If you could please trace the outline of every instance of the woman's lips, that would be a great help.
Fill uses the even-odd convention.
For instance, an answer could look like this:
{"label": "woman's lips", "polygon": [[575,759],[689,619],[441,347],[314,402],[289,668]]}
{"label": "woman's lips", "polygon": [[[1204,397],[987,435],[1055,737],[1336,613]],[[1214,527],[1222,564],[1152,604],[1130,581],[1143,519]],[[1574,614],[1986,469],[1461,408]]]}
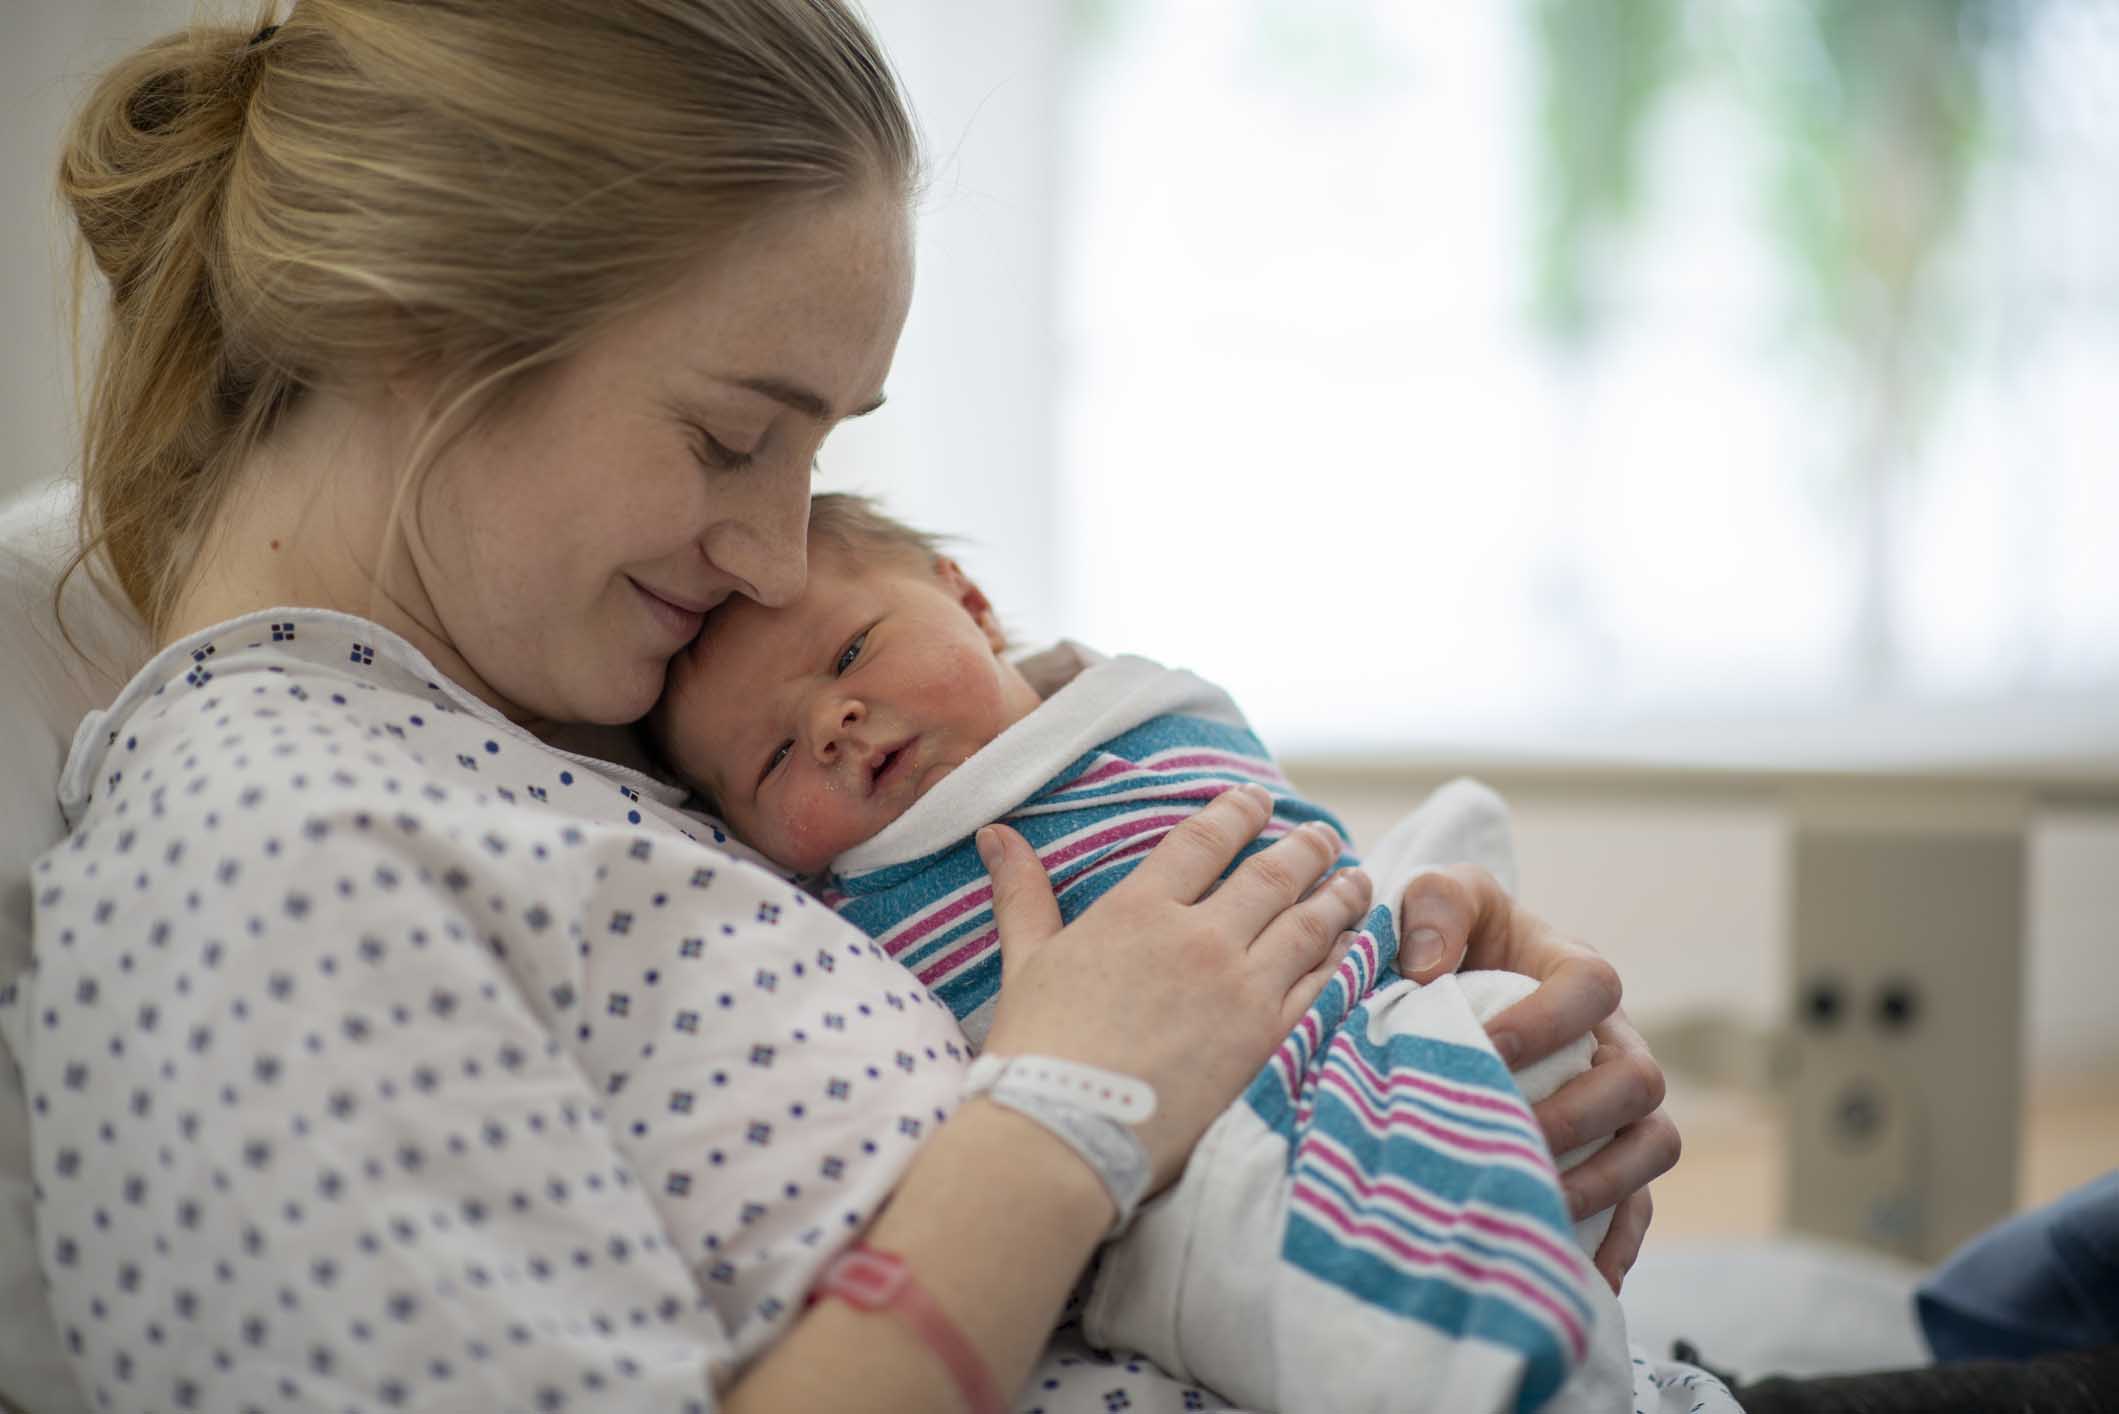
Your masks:
{"label": "woman's lips", "polygon": [[703,622],[704,612],[687,609],[662,597],[628,576],[628,581],[637,591],[651,615],[673,635],[680,646],[692,640],[697,634]]}

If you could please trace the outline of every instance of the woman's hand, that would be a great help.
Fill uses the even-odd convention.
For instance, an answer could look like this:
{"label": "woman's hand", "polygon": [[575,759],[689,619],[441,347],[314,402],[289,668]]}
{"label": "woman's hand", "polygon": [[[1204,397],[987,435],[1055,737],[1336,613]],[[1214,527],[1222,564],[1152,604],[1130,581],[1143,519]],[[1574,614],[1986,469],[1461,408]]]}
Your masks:
{"label": "woman's hand", "polygon": [[1664,1074],[1619,1006],[1622,985],[1614,967],[1584,943],[1563,935],[1528,910],[1515,905],[1489,872],[1465,864],[1424,874],[1407,886],[1401,909],[1401,947],[1415,951],[1414,934],[1432,928],[1443,943],[1440,959],[1409,975],[1421,983],[1463,967],[1515,971],[1540,981],[1537,990],[1487,1023],[1487,1030],[1503,1060],[1513,1068],[1535,1061],[1586,1033],[1599,1041],[1590,1069],[1555,1092],[1534,1110],[1555,1155],[1607,1136],[1615,1136],[1607,1146],[1562,1177],[1573,1217],[1615,1208],[1612,1224],[1594,1262],[1616,1293],[1638,1255],[1653,1212],[1647,1184],[1674,1166],[1682,1147],[1676,1126],[1662,1110]]}
{"label": "woman's hand", "polygon": [[991,876],[1004,965],[999,1005],[986,1045],[991,1054],[1046,1054],[1141,1078],[1156,1090],[1157,1110],[1136,1128],[1151,1159],[1151,1192],[1173,1180],[1205,1127],[1237,1096],[1329,980],[1370,900],[1371,883],[1359,870],[1344,871],[1312,890],[1338,856],[1341,842],[1327,827],[1305,825],[1257,854],[1217,887],[1222,872],[1270,818],[1270,797],[1255,785],[1227,790],[1169,833],[1129,875],[1064,929],[1047,875],[1032,848],[1010,828],[989,825],[978,834],[978,848]]}

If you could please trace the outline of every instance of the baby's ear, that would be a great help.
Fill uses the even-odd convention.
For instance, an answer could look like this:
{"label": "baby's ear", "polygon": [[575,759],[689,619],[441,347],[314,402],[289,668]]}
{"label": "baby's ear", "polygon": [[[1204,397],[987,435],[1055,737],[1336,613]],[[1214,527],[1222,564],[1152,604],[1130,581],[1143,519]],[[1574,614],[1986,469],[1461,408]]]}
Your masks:
{"label": "baby's ear", "polygon": [[1002,653],[1007,647],[1006,638],[989,600],[954,560],[944,556],[936,556],[932,569],[943,587],[977,623],[995,653]]}

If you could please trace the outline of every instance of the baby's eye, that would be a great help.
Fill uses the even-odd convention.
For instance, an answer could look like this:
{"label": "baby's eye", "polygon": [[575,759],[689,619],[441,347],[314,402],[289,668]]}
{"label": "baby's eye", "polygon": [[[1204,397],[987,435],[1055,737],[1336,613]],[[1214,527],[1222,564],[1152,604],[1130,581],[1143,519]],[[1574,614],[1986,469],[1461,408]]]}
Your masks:
{"label": "baby's eye", "polygon": [[786,760],[792,749],[794,743],[790,740],[781,744],[771,755],[760,777],[761,782],[772,774],[782,762]]}
{"label": "baby's eye", "polygon": [[835,675],[842,675],[851,668],[858,659],[865,643],[869,631],[865,630],[852,640],[840,654],[834,666]]}

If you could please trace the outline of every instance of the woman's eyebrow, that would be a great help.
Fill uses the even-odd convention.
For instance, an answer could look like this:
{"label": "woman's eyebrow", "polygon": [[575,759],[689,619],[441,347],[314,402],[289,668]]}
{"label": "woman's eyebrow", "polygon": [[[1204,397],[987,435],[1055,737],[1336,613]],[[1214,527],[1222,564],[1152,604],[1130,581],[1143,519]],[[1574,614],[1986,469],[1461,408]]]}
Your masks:
{"label": "woman's eyebrow", "polygon": [[[771,377],[739,377],[728,380],[739,386],[772,399],[819,422],[831,422],[836,420],[829,402],[817,393],[787,380]],[[847,417],[862,417],[879,409],[887,399],[880,393],[865,406],[846,414]]]}

